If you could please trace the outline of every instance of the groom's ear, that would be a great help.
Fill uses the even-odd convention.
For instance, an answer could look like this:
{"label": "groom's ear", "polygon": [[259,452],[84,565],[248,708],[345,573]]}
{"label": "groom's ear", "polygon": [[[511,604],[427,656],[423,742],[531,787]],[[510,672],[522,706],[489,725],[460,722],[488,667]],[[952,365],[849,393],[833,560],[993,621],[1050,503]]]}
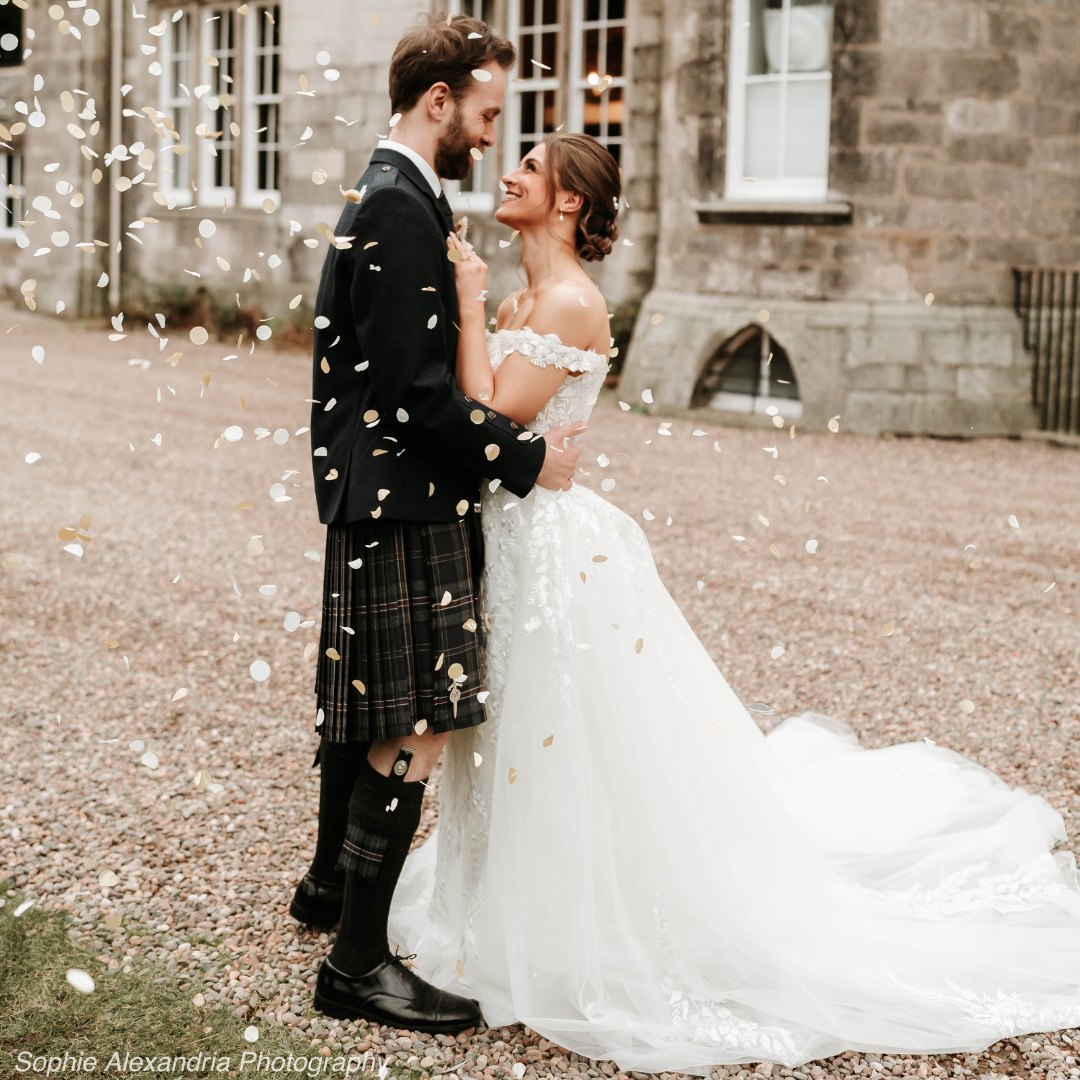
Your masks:
{"label": "groom's ear", "polygon": [[453,95],[448,84],[444,82],[434,83],[426,92],[424,98],[429,118],[438,123],[443,120],[454,103]]}

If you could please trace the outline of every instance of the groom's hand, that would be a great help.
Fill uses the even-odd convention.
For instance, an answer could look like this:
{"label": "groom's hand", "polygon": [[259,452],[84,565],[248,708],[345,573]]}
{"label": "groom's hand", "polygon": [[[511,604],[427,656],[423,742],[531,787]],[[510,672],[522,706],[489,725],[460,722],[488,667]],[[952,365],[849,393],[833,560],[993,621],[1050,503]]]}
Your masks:
{"label": "groom's hand", "polygon": [[546,454],[544,463],[536,481],[537,485],[552,490],[567,490],[571,488],[578,461],[580,457],[580,451],[568,441],[587,430],[587,425],[580,422],[575,423],[551,430],[543,436],[546,443]]}

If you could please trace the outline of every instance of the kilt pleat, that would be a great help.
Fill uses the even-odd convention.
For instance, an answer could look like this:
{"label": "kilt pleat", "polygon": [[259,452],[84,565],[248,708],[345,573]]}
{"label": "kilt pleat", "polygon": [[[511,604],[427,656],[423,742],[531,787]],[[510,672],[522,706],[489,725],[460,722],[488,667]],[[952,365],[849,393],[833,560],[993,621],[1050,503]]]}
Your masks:
{"label": "kilt pleat", "polygon": [[480,681],[481,622],[478,599],[480,544],[478,517],[471,513],[459,521],[427,523],[373,520],[327,527],[321,636],[316,680],[317,730],[333,742],[367,741],[408,736],[423,719],[431,731],[440,732],[476,725],[484,720]]}

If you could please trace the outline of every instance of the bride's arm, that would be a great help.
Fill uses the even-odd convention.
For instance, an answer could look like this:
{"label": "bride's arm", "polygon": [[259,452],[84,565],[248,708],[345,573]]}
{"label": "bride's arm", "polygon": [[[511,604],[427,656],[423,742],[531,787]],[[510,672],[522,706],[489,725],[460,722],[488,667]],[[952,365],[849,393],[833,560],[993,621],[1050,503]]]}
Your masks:
{"label": "bride's arm", "polygon": [[[493,372],[488,354],[485,330],[486,311],[482,297],[486,292],[487,268],[475,254],[470,258],[457,263],[455,268],[459,294],[460,328],[456,366],[457,382],[464,392],[514,420],[529,424],[549,401],[568,374],[566,369],[555,365],[539,366],[515,352],[504,359],[497,372]],[[555,334],[564,345],[587,350],[595,336],[596,306],[603,305],[598,293],[589,298],[575,285],[568,283],[553,286],[533,309],[529,328],[540,335]]]}

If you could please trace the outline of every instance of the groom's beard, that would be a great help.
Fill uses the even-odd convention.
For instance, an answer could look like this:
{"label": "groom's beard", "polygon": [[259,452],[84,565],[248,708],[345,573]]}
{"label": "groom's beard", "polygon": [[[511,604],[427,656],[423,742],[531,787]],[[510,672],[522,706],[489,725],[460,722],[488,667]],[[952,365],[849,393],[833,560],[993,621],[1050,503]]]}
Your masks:
{"label": "groom's beard", "polygon": [[470,152],[473,144],[456,109],[447,130],[437,144],[434,164],[437,175],[448,180],[459,180],[467,178],[471,171],[473,160]]}

